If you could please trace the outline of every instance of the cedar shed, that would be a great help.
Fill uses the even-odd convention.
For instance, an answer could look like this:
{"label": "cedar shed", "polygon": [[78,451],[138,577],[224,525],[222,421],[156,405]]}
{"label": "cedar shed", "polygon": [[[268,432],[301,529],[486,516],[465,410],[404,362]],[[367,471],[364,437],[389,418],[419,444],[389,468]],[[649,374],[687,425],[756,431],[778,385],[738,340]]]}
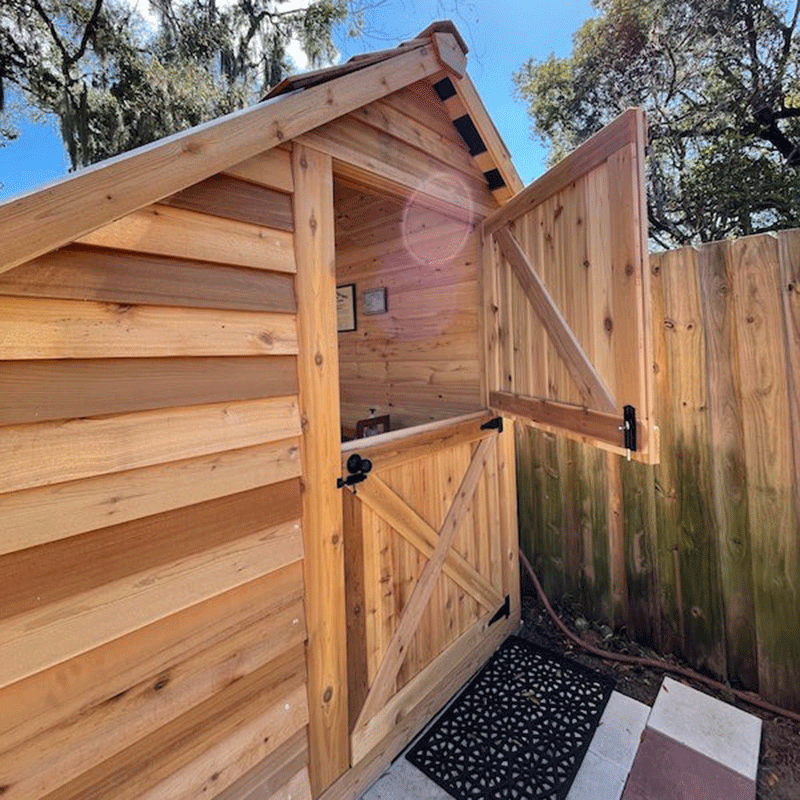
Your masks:
{"label": "cedar shed", "polygon": [[286,80],[256,106],[140,148],[0,205],[0,760],[2,800],[356,798],[520,621],[514,430],[522,421],[649,462],[658,456],[652,416],[643,169],[645,126],[642,111],[630,110],[525,189],[465,70],[467,47],[452,24],[441,21],[399,47]]}

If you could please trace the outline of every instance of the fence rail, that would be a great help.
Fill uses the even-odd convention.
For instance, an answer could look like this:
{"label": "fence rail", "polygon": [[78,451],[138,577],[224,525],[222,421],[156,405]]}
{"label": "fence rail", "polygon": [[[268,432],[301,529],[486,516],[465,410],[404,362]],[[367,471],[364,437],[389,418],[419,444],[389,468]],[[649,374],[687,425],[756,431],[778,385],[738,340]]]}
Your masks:
{"label": "fence rail", "polygon": [[664,652],[679,652],[695,666],[786,706],[800,710],[800,332],[800,229],[651,255],[656,418],[661,438],[661,463],[655,467],[634,463],[523,426],[517,429],[521,546],[532,559],[550,597],[571,595],[582,602],[588,615],[626,625],[631,636]]}

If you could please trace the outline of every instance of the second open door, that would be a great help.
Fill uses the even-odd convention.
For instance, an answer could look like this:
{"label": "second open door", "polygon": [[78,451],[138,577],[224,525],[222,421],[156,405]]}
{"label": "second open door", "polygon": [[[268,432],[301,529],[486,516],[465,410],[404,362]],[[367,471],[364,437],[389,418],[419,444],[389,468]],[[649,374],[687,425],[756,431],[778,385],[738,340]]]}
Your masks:
{"label": "second open door", "polygon": [[484,222],[484,316],[488,405],[498,412],[651,464],[658,459],[657,433],[653,420],[652,352],[644,164],[646,129],[644,111],[631,108],[517,195]]}

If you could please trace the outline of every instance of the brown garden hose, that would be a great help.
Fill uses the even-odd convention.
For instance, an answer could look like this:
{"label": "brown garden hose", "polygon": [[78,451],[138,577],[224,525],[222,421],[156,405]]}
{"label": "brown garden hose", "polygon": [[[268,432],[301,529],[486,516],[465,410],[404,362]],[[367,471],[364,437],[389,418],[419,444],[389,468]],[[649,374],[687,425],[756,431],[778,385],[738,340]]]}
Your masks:
{"label": "brown garden hose", "polygon": [[584,650],[602,659],[629,664],[649,667],[654,669],[677,674],[706,685],[716,690],[730,693],[747,703],[775,714],[800,722],[800,714],[769,703],[756,694],[735,689],[696,672],[688,668],[653,659],[609,652],[588,644],[571,632],[554,611],[528,559],[520,552],[520,560],[533,581],[537,593],[549,615],[564,635],[575,644]]}

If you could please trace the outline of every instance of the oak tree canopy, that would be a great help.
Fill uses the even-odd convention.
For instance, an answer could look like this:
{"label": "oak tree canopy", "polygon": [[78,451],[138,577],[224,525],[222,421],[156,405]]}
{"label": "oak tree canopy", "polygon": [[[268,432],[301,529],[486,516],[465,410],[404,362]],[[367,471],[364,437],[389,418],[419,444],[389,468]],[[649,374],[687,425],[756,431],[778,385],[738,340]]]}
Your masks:
{"label": "oak tree canopy", "polygon": [[552,55],[543,61],[529,60],[513,75],[518,94],[527,104],[533,131],[549,146],[551,161],[556,161],[628,107],[641,106],[647,111],[649,128],[648,211],[651,240],[663,246],[710,241],[800,225],[800,67],[797,30],[800,2],[777,0],[593,0],[596,14],[574,34],[572,54],[562,59]]}

